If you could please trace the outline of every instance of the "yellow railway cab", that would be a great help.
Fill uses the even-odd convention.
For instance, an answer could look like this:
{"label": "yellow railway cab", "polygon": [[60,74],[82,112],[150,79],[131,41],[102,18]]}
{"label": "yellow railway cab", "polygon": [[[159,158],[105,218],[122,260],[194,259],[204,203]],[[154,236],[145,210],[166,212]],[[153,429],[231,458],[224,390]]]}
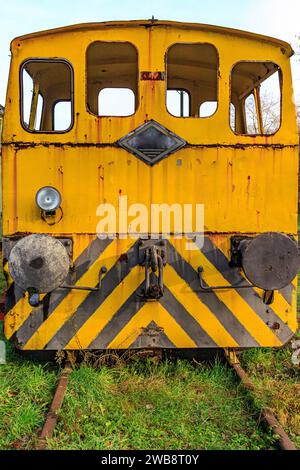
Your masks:
{"label": "yellow railway cab", "polygon": [[222,27],[153,20],[83,24],[34,33],[14,39],[11,45],[11,62],[4,119],[2,156],[4,270],[7,278],[5,335],[18,348],[24,350],[54,350],[152,348],[218,348],[281,347],[292,337],[297,328],[296,293],[299,256],[297,245],[298,177],[298,139],[290,63],[293,52],[289,44],[272,38]]}

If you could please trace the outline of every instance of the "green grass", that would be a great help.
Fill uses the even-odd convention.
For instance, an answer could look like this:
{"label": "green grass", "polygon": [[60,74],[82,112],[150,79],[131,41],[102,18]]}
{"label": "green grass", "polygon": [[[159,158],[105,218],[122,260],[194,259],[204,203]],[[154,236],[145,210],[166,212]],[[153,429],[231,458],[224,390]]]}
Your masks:
{"label": "green grass", "polygon": [[102,367],[100,371],[84,365],[72,373],[60,419],[53,438],[48,441],[48,449],[232,449],[260,449],[271,446],[271,438],[263,434],[247,405],[246,399],[241,391],[237,389],[234,375],[222,365],[217,363],[212,367],[203,365],[194,367],[187,361],[154,363],[150,361],[139,361],[120,368],[113,368]]}
{"label": "green grass", "polygon": [[292,350],[290,345],[279,350],[265,349],[254,349],[246,351],[242,354],[241,361],[247,370],[255,386],[255,390],[253,393],[257,407],[265,406],[271,408],[286,431],[300,450],[300,368],[292,364],[291,360]]}
{"label": "green grass", "polygon": [[[99,369],[83,364],[72,372],[58,423],[53,438],[48,441],[48,449],[252,449],[272,448],[274,439],[262,431],[243,391],[238,387],[233,372],[220,363],[195,365],[187,361],[164,361],[157,363],[152,359],[145,360],[139,359],[122,366],[111,368],[104,366]],[[43,422],[47,407],[54,389],[57,373],[39,364],[21,361],[11,350],[8,365],[0,367],[0,449],[22,448],[29,449],[34,448],[36,441],[36,434]]]}
{"label": "green grass", "polygon": [[27,448],[34,437],[37,429],[43,422],[47,408],[52,396],[56,378],[56,373],[50,371],[44,366],[20,359],[7,344],[7,355],[8,363],[5,365],[0,365],[0,449]]}

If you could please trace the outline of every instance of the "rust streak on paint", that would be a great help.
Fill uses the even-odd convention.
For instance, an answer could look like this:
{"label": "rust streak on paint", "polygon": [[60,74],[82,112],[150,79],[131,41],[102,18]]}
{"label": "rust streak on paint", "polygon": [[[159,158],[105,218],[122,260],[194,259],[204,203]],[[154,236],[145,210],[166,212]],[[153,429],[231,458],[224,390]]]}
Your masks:
{"label": "rust streak on paint", "polygon": [[97,140],[98,143],[102,142],[101,141],[101,118],[96,118],[95,120],[96,124]]}
{"label": "rust streak on paint", "polygon": [[60,166],[58,169],[59,185],[60,188],[63,193],[63,167],[64,166]]}

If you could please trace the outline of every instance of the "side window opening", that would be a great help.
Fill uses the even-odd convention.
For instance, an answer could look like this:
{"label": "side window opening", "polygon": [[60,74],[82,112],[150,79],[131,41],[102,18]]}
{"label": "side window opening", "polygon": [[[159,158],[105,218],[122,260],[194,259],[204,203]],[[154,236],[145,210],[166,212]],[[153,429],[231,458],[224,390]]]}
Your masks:
{"label": "side window opening", "polygon": [[136,49],[131,43],[113,42],[102,42],[98,41],[93,43],[88,47],[87,54],[87,105],[90,112],[98,116],[128,116],[134,114],[137,108],[138,100],[138,58]]}
{"label": "side window opening", "polygon": [[[72,75],[71,68],[67,63],[56,60],[29,60],[23,66],[21,70],[21,82],[22,91],[21,116],[23,127],[28,130],[34,132],[57,132],[66,131],[70,129],[72,125]],[[56,105],[60,102],[67,103],[69,110],[68,115],[68,119],[65,119],[64,124],[57,125],[58,120],[55,116]]]}
{"label": "side window opening", "polygon": [[245,100],[244,107],[245,107],[246,127],[246,133],[249,134],[258,134],[259,132],[258,114],[254,95],[252,92]]}
{"label": "side window opening", "polygon": [[203,118],[212,116],[216,112],[218,105],[217,101],[206,101],[201,104],[199,110],[199,117]]}
{"label": "side window opening", "polygon": [[33,93],[34,83],[31,77],[24,68],[22,74],[22,85],[23,89],[22,92],[23,96],[22,111],[22,117],[24,126],[27,127],[29,126],[30,115],[30,111],[32,102],[32,97]]}
{"label": "side window opening", "polygon": [[173,116],[178,117],[190,117],[190,97],[189,93],[185,90],[167,90],[167,109]]}
{"label": "side window opening", "polygon": [[41,125],[43,109],[43,101],[44,101],[42,96],[39,92],[37,103],[36,113],[34,127],[35,130],[40,131],[41,129]]}
{"label": "side window opening", "polygon": [[[39,91],[35,97],[33,92],[34,88],[34,84],[33,80],[29,74],[23,69],[23,97],[26,97],[23,102],[23,122],[26,127],[39,131],[41,127],[41,123],[43,108],[43,98]],[[34,106],[35,112],[31,113],[31,108]]]}
{"label": "side window opening", "polygon": [[281,115],[281,77],[279,71],[278,71],[268,78],[261,84],[260,91],[260,99],[262,111],[262,115],[263,127],[266,134],[272,134],[276,132],[280,127]]}
{"label": "side window opening", "polygon": [[53,110],[54,118],[54,129],[60,131],[67,129],[71,126],[72,120],[72,113],[71,102],[67,101],[58,101],[54,106]]}
{"label": "side window opening", "polygon": [[[176,44],[171,46],[167,53],[167,85],[166,104],[168,112],[176,117],[208,117],[213,115],[216,111],[218,104],[218,56],[217,51],[213,45],[207,44]],[[184,90],[186,94],[181,97],[181,106],[179,97],[173,92]],[[182,100],[187,103],[182,105]]]}
{"label": "side window opening", "polygon": [[230,125],[232,130],[235,131],[236,127],[236,112],[234,104],[231,101],[230,106]]}
{"label": "side window opening", "polygon": [[275,133],[279,130],[281,123],[281,72],[279,66],[270,62],[240,62],[233,68],[231,80],[231,101],[235,108],[235,113],[234,126],[232,117],[230,121],[231,128],[236,134],[261,135],[270,135]]}

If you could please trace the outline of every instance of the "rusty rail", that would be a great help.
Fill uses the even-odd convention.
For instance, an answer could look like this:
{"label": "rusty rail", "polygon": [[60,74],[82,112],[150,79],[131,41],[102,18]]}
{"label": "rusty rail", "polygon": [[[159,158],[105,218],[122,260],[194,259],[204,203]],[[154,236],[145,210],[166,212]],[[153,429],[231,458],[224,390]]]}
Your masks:
{"label": "rusty rail", "polygon": [[[279,445],[282,450],[297,450],[296,447],[282,427],[271,410],[267,408],[263,408],[261,411],[261,415],[264,420],[272,430],[274,434],[278,437],[278,441]],[[241,381],[245,389],[251,392],[255,389],[254,385],[248,375],[242,367],[239,361],[235,352],[229,350],[225,350],[225,353],[227,360],[234,370]]]}
{"label": "rusty rail", "polygon": [[36,448],[38,450],[45,450],[47,442],[47,438],[51,438],[58,419],[58,413],[62,405],[65,393],[66,388],[68,384],[70,372],[71,374],[72,369],[68,362],[63,369],[56,388],[50,408],[48,412],[41,432],[39,436],[38,441]]}

